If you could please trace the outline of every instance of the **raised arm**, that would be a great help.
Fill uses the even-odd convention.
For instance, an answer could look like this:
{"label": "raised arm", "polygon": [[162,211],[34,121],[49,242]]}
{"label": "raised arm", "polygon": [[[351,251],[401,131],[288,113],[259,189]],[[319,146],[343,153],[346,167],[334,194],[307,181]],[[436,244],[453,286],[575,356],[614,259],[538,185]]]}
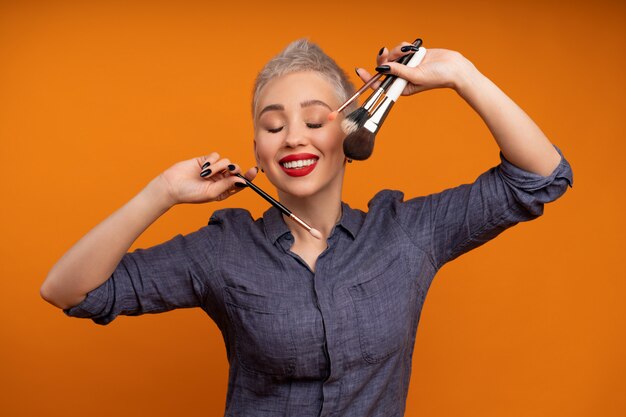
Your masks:
{"label": "raised arm", "polygon": [[[403,95],[409,95],[435,88],[452,88],[479,114],[488,127],[506,159],[521,169],[547,177],[559,164],[561,157],[541,130],[523,110],[518,106],[491,81],[477,70],[473,64],[458,52],[442,49],[428,49],[424,59],[418,67],[410,68],[391,61],[403,54],[400,49],[405,43],[389,51],[385,50],[377,57],[378,71],[397,75],[409,81]],[[365,81],[372,77],[363,69],[359,69],[358,74]]]}
{"label": "raised arm", "polygon": [[[573,173],[568,163],[529,117],[493,83],[479,72],[470,61],[457,52],[441,49],[428,49],[423,61],[414,69],[390,61],[403,54],[401,49],[406,43],[388,51],[384,49],[377,59],[377,71],[395,74],[410,81],[402,94],[409,95],[435,88],[450,88],[455,90],[484,120],[501,150],[501,163],[480,175],[475,181],[426,196],[403,201],[403,194],[392,195],[393,209],[389,210],[417,247],[429,254],[434,267],[438,269],[447,262],[489,241],[508,228],[520,222],[529,221],[543,214],[544,205],[560,197],[573,182]],[[357,69],[362,79],[368,80],[371,76],[363,69]]]}
{"label": "raised arm", "polygon": [[[222,158],[215,152],[205,157],[200,157],[177,163],[154,179],[138,194],[122,207],[91,230],[63,255],[50,271],[40,290],[41,296],[50,303],[60,308],[65,309],[76,305],[85,299],[87,293],[98,287],[108,279],[132,244],[143,231],[159,217],[173,206],[180,203],[200,203],[224,199],[239,190],[234,184],[244,182],[229,174],[239,172],[239,166],[231,165],[229,160]],[[246,174],[247,179],[253,179],[257,170],[251,169]]]}

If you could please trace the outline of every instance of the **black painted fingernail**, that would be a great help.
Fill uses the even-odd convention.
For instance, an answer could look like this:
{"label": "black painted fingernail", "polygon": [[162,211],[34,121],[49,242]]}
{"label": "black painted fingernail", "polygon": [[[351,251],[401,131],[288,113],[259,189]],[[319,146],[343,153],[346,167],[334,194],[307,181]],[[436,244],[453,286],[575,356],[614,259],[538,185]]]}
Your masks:
{"label": "black painted fingernail", "polygon": [[406,45],[402,47],[401,46],[401,51],[404,52],[412,51],[414,52],[418,50],[419,48],[413,45]]}
{"label": "black painted fingernail", "polygon": [[389,65],[382,65],[377,67],[374,69],[378,72],[387,72],[391,69]]}
{"label": "black painted fingernail", "polygon": [[236,167],[234,166],[236,165],[230,164],[228,166],[229,171],[234,171]]}
{"label": "black painted fingernail", "polygon": [[211,174],[211,169],[206,169],[206,170],[201,172],[200,175],[201,177],[205,177]]}
{"label": "black painted fingernail", "polygon": [[359,75],[359,71],[358,73],[359,68],[355,67],[355,72],[357,75],[358,77]]}
{"label": "black painted fingernail", "polygon": [[382,47],[379,51],[378,56],[379,54],[379,56],[383,54],[385,47]]}
{"label": "black painted fingernail", "polygon": [[210,166],[210,162],[206,162],[202,165],[201,170],[203,170],[209,166]]}
{"label": "black painted fingernail", "polygon": [[247,184],[239,182],[236,182],[234,185],[239,188],[243,188],[247,187]]}

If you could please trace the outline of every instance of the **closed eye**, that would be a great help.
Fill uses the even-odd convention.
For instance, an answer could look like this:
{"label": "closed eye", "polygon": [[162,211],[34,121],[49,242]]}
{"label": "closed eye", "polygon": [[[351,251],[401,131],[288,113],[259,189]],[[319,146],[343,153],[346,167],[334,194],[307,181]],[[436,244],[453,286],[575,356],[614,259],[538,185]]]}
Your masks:
{"label": "closed eye", "polygon": [[270,133],[276,133],[280,132],[283,128],[283,126],[280,126],[280,127],[269,129],[266,130]]}
{"label": "closed eye", "polygon": [[308,128],[317,129],[322,127],[323,125],[323,123],[306,123],[306,124]]}

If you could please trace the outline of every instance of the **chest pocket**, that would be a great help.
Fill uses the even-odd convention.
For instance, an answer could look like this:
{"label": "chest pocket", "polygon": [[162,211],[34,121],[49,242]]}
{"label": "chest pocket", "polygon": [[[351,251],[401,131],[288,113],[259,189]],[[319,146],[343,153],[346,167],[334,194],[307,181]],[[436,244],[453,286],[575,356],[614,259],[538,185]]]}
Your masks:
{"label": "chest pocket", "polygon": [[246,292],[232,288],[225,287],[224,294],[227,311],[235,333],[235,349],[237,357],[242,367],[249,371],[274,376],[289,376],[293,374],[296,364],[296,352],[292,330],[290,324],[289,313],[285,306],[280,303],[281,299],[276,297],[270,297]]}
{"label": "chest pocket", "polygon": [[358,327],[360,344],[363,357],[368,363],[377,363],[392,355],[406,344],[411,327],[414,308],[415,291],[408,276],[408,267],[403,260],[398,259],[381,272],[374,272],[374,277],[348,289],[353,302]]}

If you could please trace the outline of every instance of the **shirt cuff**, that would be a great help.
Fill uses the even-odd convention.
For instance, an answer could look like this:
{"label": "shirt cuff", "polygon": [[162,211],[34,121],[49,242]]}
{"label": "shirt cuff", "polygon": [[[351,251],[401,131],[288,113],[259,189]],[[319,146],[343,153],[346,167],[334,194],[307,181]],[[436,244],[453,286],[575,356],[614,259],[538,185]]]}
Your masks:
{"label": "shirt cuff", "polygon": [[542,175],[527,171],[518,167],[506,159],[501,151],[499,154],[501,162],[501,171],[506,178],[520,188],[528,191],[532,191],[540,189],[553,182],[558,178],[562,178],[566,180],[569,187],[573,187],[573,173],[571,167],[568,162],[564,157],[560,149],[555,145],[553,145],[561,157],[561,161],[548,177]]}
{"label": "shirt cuff", "polygon": [[106,300],[99,296],[99,293],[103,291],[105,285],[103,285],[87,293],[86,298],[80,303],[72,307],[62,310],[68,317],[84,318],[91,318],[101,313],[104,309],[106,305]]}

